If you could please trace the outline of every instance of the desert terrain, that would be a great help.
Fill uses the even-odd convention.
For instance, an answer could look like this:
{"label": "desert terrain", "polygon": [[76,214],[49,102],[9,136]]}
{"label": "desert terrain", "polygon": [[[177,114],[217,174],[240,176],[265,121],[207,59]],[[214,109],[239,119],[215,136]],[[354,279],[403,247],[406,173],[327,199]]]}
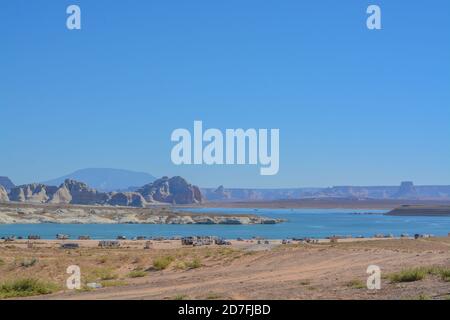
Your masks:
{"label": "desert terrain", "polygon": [[[61,241],[52,240],[20,241],[0,243],[0,298],[52,299],[165,299],[177,300],[186,299],[381,299],[450,299],[450,238],[431,238],[427,239],[347,239],[334,243],[325,240],[312,244],[302,243],[282,244],[272,239],[269,243],[253,241],[232,241],[231,246],[222,246],[182,247],[180,241],[121,241],[121,247],[114,249],[102,249],[97,246],[97,241],[73,241],[80,244],[80,248],[70,250],[60,248]],[[65,289],[66,270],[69,265],[78,265],[81,270],[82,289],[78,290]],[[370,291],[366,287],[368,265],[378,265],[382,272],[381,290]],[[21,292],[14,283],[22,280],[33,283],[29,292]],[[87,287],[88,283],[101,284],[102,288],[94,289]]]}

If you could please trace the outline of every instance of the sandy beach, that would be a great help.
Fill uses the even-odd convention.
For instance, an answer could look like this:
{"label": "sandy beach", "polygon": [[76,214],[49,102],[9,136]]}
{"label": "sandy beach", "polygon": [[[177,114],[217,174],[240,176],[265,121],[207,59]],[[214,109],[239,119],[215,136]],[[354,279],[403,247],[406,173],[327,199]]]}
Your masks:
{"label": "sandy beach", "polygon": [[[52,283],[57,287],[52,294],[31,297],[31,299],[424,299],[447,299],[450,294],[450,283],[436,274],[431,273],[422,279],[409,282],[394,282],[391,275],[412,268],[450,268],[450,238],[431,238],[427,239],[347,239],[332,243],[325,239],[313,244],[302,243],[282,244],[279,239],[266,242],[249,241],[231,241],[231,246],[182,246],[180,240],[157,241],[121,241],[118,249],[103,249],[98,247],[98,241],[65,241],[79,244],[80,248],[71,250],[59,248],[64,241],[51,240],[35,240],[30,246],[27,241],[0,242],[0,283],[20,278],[35,278]],[[81,272],[82,290],[69,290],[63,287],[67,278],[66,269],[69,265],[79,265]],[[368,275],[366,271],[369,265],[378,265],[382,271],[382,290],[369,291],[365,286]],[[92,282],[102,284],[101,289],[88,289],[85,284]]]}

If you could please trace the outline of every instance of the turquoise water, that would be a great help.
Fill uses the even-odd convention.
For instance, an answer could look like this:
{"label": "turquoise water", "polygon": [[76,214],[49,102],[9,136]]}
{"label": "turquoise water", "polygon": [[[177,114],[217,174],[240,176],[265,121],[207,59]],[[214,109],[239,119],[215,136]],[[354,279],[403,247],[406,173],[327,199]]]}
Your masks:
{"label": "turquoise water", "polygon": [[63,233],[75,238],[81,235],[90,235],[92,239],[114,239],[119,235],[123,235],[129,238],[136,236],[162,236],[167,237],[197,235],[213,235],[229,239],[242,238],[250,238],[256,236],[272,239],[311,237],[321,238],[333,235],[370,236],[380,233],[398,236],[404,233],[412,235],[416,233],[423,234],[432,234],[438,236],[446,236],[450,231],[450,217],[397,217],[385,216],[383,210],[319,209],[229,209],[189,209],[189,211],[201,213],[206,212],[212,212],[224,214],[250,213],[275,218],[283,218],[289,221],[275,225],[139,225],[135,224],[117,225],[46,224],[30,225],[0,225],[0,237],[12,235],[25,237],[31,234],[38,234],[44,239],[54,239],[57,233]]}

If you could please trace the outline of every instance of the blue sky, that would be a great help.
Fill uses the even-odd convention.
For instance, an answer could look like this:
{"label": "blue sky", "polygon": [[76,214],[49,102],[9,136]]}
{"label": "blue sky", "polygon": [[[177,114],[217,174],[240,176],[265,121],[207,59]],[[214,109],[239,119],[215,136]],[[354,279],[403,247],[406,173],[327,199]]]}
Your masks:
{"label": "blue sky", "polygon": [[[7,175],[17,183],[48,180],[85,167],[108,167],[145,171],[155,175],[181,175],[200,186],[283,187],[344,185],[397,185],[403,180],[412,180],[419,184],[450,184],[450,2],[445,0],[419,1],[298,0],[268,1],[243,0],[215,1],[198,0],[190,1],[32,1],[2,1],[0,8],[0,175]],[[277,176],[261,177],[258,166],[174,166],[170,161],[171,133],[175,128],[192,128],[194,120],[202,120],[206,128],[280,128],[280,170]],[[369,31],[366,27],[366,9],[369,4],[379,4],[382,10],[382,31]],[[82,31],[66,30],[66,6],[78,4],[82,11]]]}

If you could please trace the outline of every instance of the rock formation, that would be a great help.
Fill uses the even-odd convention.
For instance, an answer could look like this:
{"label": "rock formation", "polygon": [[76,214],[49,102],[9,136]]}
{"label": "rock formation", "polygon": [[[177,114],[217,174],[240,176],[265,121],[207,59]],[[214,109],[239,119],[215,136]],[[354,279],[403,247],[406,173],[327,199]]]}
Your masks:
{"label": "rock formation", "polygon": [[203,197],[199,188],[190,184],[184,179],[180,177],[174,177],[172,178],[164,177],[139,189],[139,192],[114,192],[108,193],[100,192],[90,187],[84,183],[69,179],[65,180],[59,187],[49,186],[42,184],[30,184],[12,188],[9,195],[3,186],[0,201],[7,201],[37,203],[66,204],[127,206],[134,207],[146,207],[149,203],[158,202],[176,204],[190,204],[202,202]]}
{"label": "rock formation", "polygon": [[0,186],[0,202],[8,202],[9,200],[8,194],[5,188],[1,185]]}
{"label": "rock formation", "polygon": [[7,177],[1,176],[0,177],[0,186],[3,186],[6,191],[8,191],[15,187],[14,183]]}
{"label": "rock formation", "polygon": [[164,177],[144,186],[136,191],[141,194],[147,202],[152,202],[154,201],[166,203],[181,204],[186,204],[201,203],[203,200],[202,194],[199,188],[190,184],[184,179],[181,177],[177,176],[172,178]]}
{"label": "rock formation", "polygon": [[73,180],[67,179],[59,188],[63,194],[67,192],[63,189],[67,190],[70,195],[71,195],[72,199],[69,203],[76,204],[92,205],[97,204],[105,204],[109,198],[108,194],[100,192],[87,186],[87,184],[83,183]]}
{"label": "rock formation", "polygon": [[32,184],[24,185],[12,188],[9,194],[10,201],[22,202],[39,203],[44,203],[48,202],[56,191],[56,187],[47,186],[42,184],[37,184],[36,183]]}
{"label": "rock formation", "polygon": [[202,193],[199,187],[194,185],[192,187],[194,194],[193,193],[193,198],[195,203],[202,203],[204,201]]}
{"label": "rock formation", "polygon": [[207,195],[207,199],[210,200],[221,200],[223,201],[231,199],[231,193],[225,190],[224,186],[222,185],[215,190]]}
{"label": "rock formation", "polygon": [[50,199],[49,203],[62,204],[70,204],[72,201],[72,196],[70,192],[65,184],[62,184],[53,195],[54,196]]}
{"label": "rock formation", "polygon": [[395,198],[402,199],[414,199],[418,197],[418,193],[415,187],[413,182],[408,181],[406,182],[402,182],[400,187],[398,191],[394,196]]}
{"label": "rock formation", "polygon": [[112,193],[110,194],[110,198],[107,202],[108,205],[117,206],[143,207],[145,207],[147,203],[144,198],[140,193],[134,192],[120,192],[118,193]]}

